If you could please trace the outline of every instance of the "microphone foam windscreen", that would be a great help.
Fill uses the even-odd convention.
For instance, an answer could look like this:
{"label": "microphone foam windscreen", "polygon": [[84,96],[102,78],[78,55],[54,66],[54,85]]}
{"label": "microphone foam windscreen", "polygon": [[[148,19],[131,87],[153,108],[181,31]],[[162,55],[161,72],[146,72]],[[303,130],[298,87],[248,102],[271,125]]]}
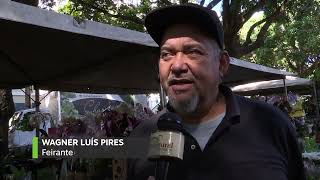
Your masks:
{"label": "microphone foam windscreen", "polygon": [[165,113],[159,117],[157,124],[159,130],[166,130],[181,131],[182,129],[181,119],[177,114],[170,112],[166,112],[168,113]]}

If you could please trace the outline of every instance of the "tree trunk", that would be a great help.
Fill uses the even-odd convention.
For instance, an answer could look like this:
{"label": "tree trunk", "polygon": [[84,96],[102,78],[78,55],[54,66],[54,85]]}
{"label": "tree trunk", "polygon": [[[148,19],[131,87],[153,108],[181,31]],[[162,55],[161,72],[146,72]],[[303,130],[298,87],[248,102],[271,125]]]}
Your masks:
{"label": "tree trunk", "polygon": [[225,37],[225,48],[228,52],[230,56],[237,58],[241,58],[242,55],[243,57],[243,55],[240,50],[239,45],[240,47],[240,43],[237,40],[237,36],[230,35],[226,34]]}
{"label": "tree trunk", "polygon": [[30,87],[25,87],[25,107],[28,108],[32,108],[31,97],[31,87],[29,86]]}
{"label": "tree trunk", "polygon": [[237,33],[238,32],[236,28],[235,30],[235,19],[237,19],[233,16],[237,13],[232,12],[231,9],[229,2],[229,1],[224,0],[222,6],[223,10],[222,14],[223,20],[224,38],[225,44],[225,49],[228,51],[229,55],[236,58],[240,58],[241,54],[240,55],[239,47],[241,46],[240,43],[239,37]]}
{"label": "tree trunk", "polygon": [[15,111],[11,89],[0,89],[0,156],[2,157],[8,153],[8,121]]}

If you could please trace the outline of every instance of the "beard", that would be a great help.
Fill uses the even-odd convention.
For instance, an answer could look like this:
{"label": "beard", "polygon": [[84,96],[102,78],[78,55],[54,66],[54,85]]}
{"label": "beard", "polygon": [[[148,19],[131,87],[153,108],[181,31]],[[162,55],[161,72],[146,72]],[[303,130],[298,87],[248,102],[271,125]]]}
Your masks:
{"label": "beard", "polygon": [[195,92],[190,98],[182,100],[179,100],[179,101],[173,97],[173,95],[168,94],[169,102],[169,103],[177,113],[186,114],[194,113],[196,110],[199,103],[199,98],[200,100],[198,93]]}

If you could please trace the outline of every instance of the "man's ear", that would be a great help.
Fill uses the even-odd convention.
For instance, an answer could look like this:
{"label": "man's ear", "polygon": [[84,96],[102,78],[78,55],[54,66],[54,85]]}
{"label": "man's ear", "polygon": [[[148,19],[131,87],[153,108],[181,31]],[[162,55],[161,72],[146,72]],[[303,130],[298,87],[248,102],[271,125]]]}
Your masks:
{"label": "man's ear", "polygon": [[230,61],[230,57],[227,51],[222,51],[220,58],[220,63],[219,70],[220,76],[224,77],[222,76],[226,75],[227,72],[229,67]]}

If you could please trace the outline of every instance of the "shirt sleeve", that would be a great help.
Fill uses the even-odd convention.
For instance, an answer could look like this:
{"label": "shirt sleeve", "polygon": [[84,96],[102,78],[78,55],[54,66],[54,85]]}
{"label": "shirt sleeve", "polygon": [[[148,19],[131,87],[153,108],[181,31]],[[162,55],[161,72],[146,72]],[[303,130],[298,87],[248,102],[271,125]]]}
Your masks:
{"label": "shirt sleeve", "polygon": [[287,151],[288,163],[288,179],[291,180],[306,180],[306,176],[304,167],[303,162],[301,150],[298,143],[297,138],[296,132],[294,128],[293,127],[289,127],[287,133],[287,139],[288,147]]}
{"label": "shirt sleeve", "polygon": [[297,134],[295,129],[291,122],[290,118],[278,109],[273,107],[274,111],[272,113],[273,120],[271,125],[273,126],[273,133],[275,143],[279,151],[285,159],[286,163],[286,171],[288,180],[306,180],[306,176],[303,163],[301,149],[298,142],[297,138]]}
{"label": "shirt sleeve", "polygon": [[132,159],[128,159],[127,162],[128,162],[127,165],[127,180],[135,180],[135,176],[134,172],[135,162],[137,160]]}

